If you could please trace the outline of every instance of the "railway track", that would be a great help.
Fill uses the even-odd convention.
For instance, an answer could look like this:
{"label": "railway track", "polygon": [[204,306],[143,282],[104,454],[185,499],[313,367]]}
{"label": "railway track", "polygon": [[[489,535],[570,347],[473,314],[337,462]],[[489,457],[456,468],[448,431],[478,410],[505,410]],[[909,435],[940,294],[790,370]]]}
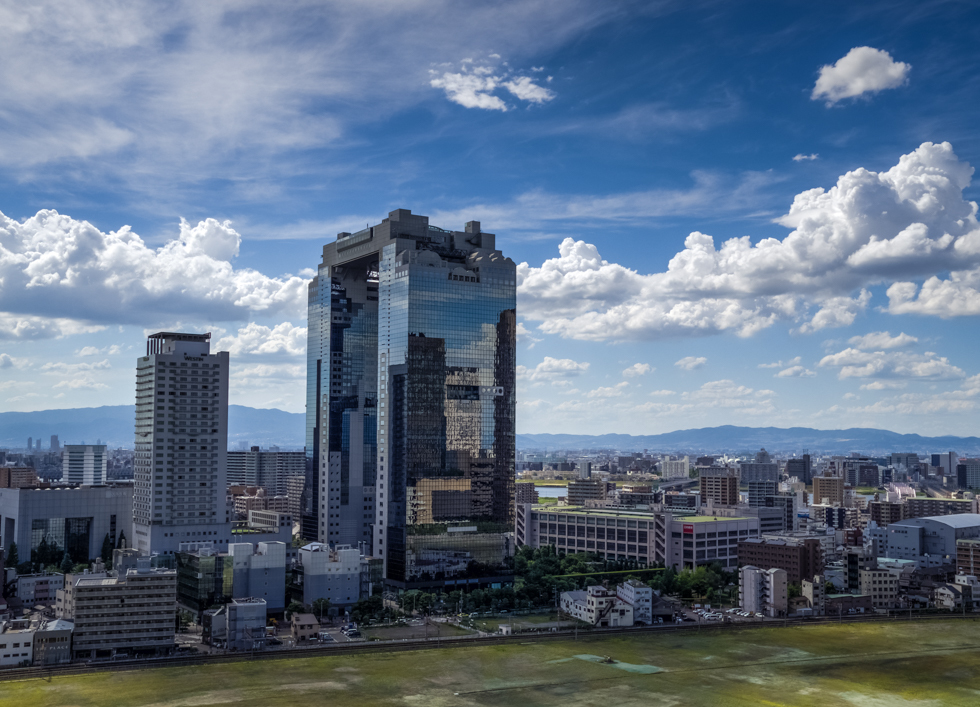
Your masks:
{"label": "railway track", "polygon": [[254,660],[283,660],[329,656],[404,652],[473,646],[487,646],[573,639],[589,641],[614,636],[645,634],[682,633],[705,631],[737,631],[757,629],[761,627],[776,628],[841,624],[908,621],[961,620],[980,620],[972,615],[940,614],[909,617],[900,615],[884,616],[876,615],[841,617],[819,617],[762,622],[682,624],[674,624],[626,628],[581,630],[576,633],[573,629],[545,632],[520,633],[509,636],[483,636],[448,638],[408,639],[396,641],[373,641],[265,651],[179,656],[135,660],[76,663],[66,665],[0,669],[0,682],[19,680],[48,680],[55,677],[86,674],[244,662]]}

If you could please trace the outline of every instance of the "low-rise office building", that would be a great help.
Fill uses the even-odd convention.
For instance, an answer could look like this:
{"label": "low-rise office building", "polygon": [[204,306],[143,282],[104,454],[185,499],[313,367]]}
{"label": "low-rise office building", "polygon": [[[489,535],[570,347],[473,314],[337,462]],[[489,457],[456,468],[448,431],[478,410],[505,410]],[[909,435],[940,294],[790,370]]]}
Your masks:
{"label": "low-rise office building", "polygon": [[68,551],[74,562],[85,562],[99,557],[106,534],[115,547],[122,532],[131,540],[133,489],[131,483],[118,485],[41,488],[0,488],[0,545],[6,553],[15,541],[22,561],[30,558],[30,552],[37,549],[43,538],[49,546],[56,545],[60,551]]}
{"label": "low-rise office building", "polygon": [[861,595],[870,596],[873,609],[889,609],[898,607],[898,596],[899,582],[896,574],[886,568],[864,568],[859,571],[860,578],[859,585]]}
{"label": "low-rise office building", "polygon": [[131,655],[169,652],[174,646],[175,634],[177,570],[151,569],[149,557],[139,559],[139,569],[127,571],[125,576],[98,578],[91,578],[81,575],[75,581],[72,619],[74,623],[73,655],[78,658],[106,657],[122,653]]}
{"label": "low-rise office building", "polygon": [[566,508],[559,510],[540,506],[524,505],[517,507],[517,544],[535,547],[554,545],[559,552],[592,552],[612,560],[631,560],[643,565],[663,564],[677,570],[718,563],[725,567],[736,567],[738,540],[759,535],[759,519],[752,517],[730,517],[699,515],[684,515],[669,511],[647,511],[636,509],[592,508]]}
{"label": "low-rise office building", "polygon": [[25,605],[32,606],[36,604],[55,604],[58,590],[63,589],[65,578],[63,574],[57,573],[51,574],[38,574],[18,575],[16,583],[16,595]]}
{"label": "low-rise office building", "polygon": [[238,650],[259,650],[265,647],[267,641],[266,626],[267,614],[269,610],[264,599],[252,597],[235,598],[224,607],[227,648]]}
{"label": "low-rise office building", "polygon": [[585,590],[562,592],[560,600],[560,605],[563,612],[576,619],[597,627],[630,627],[634,624],[633,606],[617,596],[617,592],[601,586],[590,586]]}
{"label": "low-rise office building", "polygon": [[616,586],[616,597],[633,607],[633,622],[648,625],[653,623],[653,590],[648,584],[634,580],[629,580]]}
{"label": "low-rise office building", "polygon": [[45,666],[66,664],[70,662],[73,630],[74,626],[71,621],[60,619],[42,620],[35,630],[33,664],[37,666]]}
{"label": "low-rise office building", "polygon": [[34,655],[34,638],[36,631],[28,619],[14,619],[0,622],[0,667],[28,666],[32,664]]}

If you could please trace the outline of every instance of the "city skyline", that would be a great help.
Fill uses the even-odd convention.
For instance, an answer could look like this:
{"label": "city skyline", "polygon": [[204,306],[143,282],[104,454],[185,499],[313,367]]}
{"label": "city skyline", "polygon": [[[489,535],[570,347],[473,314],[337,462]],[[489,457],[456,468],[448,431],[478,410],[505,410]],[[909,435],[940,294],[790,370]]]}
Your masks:
{"label": "city skyline", "polygon": [[[738,9],[702,6],[503,3],[478,10],[449,10],[434,1],[403,9],[344,8],[338,25],[322,7],[306,6],[274,15],[255,6],[226,31],[230,10],[177,6],[169,19],[138,8],[114,15],[40,12],[8,25],[0,56],[25,58],[33,72],[11,68],[0,80],[11,110],[0,131],[0,412],[131,403],[132,361],[149,331],[213,331],[216,347],[232,352],[230,402],[302,412],[305,406],[306,288],[320,246],[402,207],[448,228],[479,219],[518,266],[517,432],[660,432],[725,424],[829,428],[872,427],[931,435],[975,435],[980,375],[968,341],[980,309],[975,176],[980,150],[970,119],[977,91],[976,9],[913,4],[782,9],[751,20]],[[406,43],[379,55],[365,53],[368,37],[412,25]]]}

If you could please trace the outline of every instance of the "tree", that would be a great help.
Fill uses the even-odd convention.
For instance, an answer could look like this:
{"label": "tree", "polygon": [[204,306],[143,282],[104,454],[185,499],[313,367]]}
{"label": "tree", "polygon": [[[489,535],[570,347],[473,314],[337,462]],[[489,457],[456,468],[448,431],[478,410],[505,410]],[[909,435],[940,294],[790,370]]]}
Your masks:
{"label": "tree", "polygon": [[124,531],[120,531],[119,538],[117,545],[117,548],[127,548],[126,541],[126,537]]}
{"label": "tree", "polygon": [[65,550],[61,563],[60,568],[63,574],[70,574],[74,566],[74,565],[68,552]]}
{"label": "tree", "polygon": [[10,547],[5,559],[4,566],[7,567],[12,567],[16,568],[19,563],[20,565],[18,550],[16,542],[11,542]]}
{"label": "tree", "polygon": [[107,532],[103,541],[100,556],[107,568],[111,568],[112,552],[113,551],[112,542],[109,533]]}
{"label": "tree", "polygon": [[324,615],[328,614],[330,606],[330,600],[327,598],[318,598],[312,602],[312,611],[320,620],[322,622]]}
{"label": "tree", "polygon": [[797,583],[790,583],[788,586],[788,598],[793,599],[801,596],[802,592],[801,585]]}
{"label": "tree", "polygon": [[305,611],[305,605],[300,602],[294,600],[289,603],[290,604],[286,607],[285,614],[287,621],[293,613],[301,613]]}

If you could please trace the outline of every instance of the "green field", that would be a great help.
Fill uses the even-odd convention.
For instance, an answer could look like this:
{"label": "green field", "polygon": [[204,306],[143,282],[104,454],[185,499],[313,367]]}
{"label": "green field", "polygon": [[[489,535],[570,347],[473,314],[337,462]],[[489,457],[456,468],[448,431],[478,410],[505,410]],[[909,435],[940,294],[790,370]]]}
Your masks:
{"label": "green field", "polygon": [[[686,705],[788,705],[870,707],[933,707],[980,704],[980,625],[975,621],[930,622],[818,626],[617,637],[419,651],[403,653],[255,661],[236,664],[148,670],[0,683],[0,706],[25,707],[44,705],[186,707],[209,705],[277,706],[300,705],[400,705],[424,707],[501,705],[577,707],[584,704],[623,707]],[[619,662],[608,664],[601,661],[606,655]]]}

